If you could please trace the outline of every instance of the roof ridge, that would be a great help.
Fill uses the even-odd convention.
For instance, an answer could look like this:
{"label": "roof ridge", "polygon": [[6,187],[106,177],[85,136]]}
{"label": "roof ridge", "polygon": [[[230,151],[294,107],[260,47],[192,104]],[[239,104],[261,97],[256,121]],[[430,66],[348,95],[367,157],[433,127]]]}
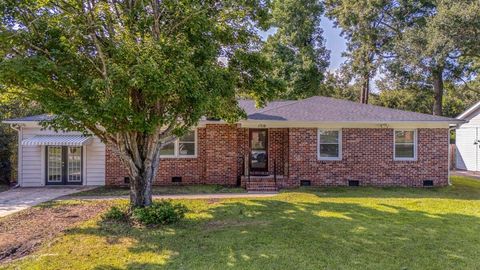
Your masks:
{"label": "roof ridge", "polygon": [[[298,100],[286,100],[282,102],[286,102],[291,101],[291,103],[286,104],[276,107],[268,109],[260,110],[257,112],[254,113],[262,113],[277,109],[292,105],[296,104],[302,101],[313,98],[311,97],[307,98]],[[315,97],[314,95],[313,97]]]}

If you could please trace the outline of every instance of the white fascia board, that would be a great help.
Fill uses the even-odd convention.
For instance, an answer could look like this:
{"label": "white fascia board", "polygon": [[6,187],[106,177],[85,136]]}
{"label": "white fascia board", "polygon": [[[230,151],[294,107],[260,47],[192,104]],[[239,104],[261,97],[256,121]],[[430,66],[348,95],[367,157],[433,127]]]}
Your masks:
{"label": "white fascia board", "polygon": [[[444,128],[455,127],[460,124],[466,123],[467,121],[458,119],[458,121],[390,121],[380,122],[376,121],[366,122],[354,122],[350,121],[332,122],[298,121],[287,121],[241,120],[235,123],[240,126],[246,128],[315,128],[319,127],[330,128],[406,128]],[[13,122],[9,121],[3,121],[3,123],[10,124],[19,124],[25,127],[43,127],[36,121],[17,121]],[[222,120],[216,121],[206,120],[208,121],[199,121],[197,127],[204,127],[211,124],[228,124],[228,122]]]}
{"label": "white fascia board", "polygon": [[2,122],[2,123],[7,124],[33,124],[31,123],[35,124],[39,124],[38,123],[37,121],[17,121],[5,120],[3,121]]}
{"label": "white fascia board", "polygon": [[316,128],[320,127],[325,128],[449,128],[452,122],[436,121],[421,121],[414,122],[416,121],[378,122],[311,122],[289,121],[269,121],[249,120],[239,121],[242,127],[249,128]]}
{"label": "white fascia board", "polygon": [[464,120],[468,115],[476,110],[480,107],[480,101],[478,102],[477,103],[466,110],[458,116],[457,115],[456,119],[460,119]]}

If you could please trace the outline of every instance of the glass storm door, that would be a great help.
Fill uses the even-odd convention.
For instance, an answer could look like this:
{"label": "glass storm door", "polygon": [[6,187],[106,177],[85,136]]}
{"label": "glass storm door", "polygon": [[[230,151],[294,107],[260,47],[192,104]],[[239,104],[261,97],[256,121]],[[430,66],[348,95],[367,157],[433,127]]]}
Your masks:
{"label": "glass storm door", "polygon": [[80,147],[68,147],[67,150],[67,175],[66,182],[69,184],[81,184],[82,182],[82,148]]}
{"label": "glass storm door", "polygon": [[63,184],[63,170],[62,151],[62,147],[60,146],[47,146],[47,184]]}
{"label": "glass storm door", "polygon": [[255,174],[255,173],[259,173],[263,174],[268,173],[268,155],[267,151],[268,147],[267,142],[268,144],[268,133],[266,129],[250,129],[250,147],[251,151],[250,166],[250,171]]}
{"label": "glass storm door", "polygon": [[64,185],[74,184],[82,185],[82,147],[53,146],[47,146],[46,183],[48,185]]}

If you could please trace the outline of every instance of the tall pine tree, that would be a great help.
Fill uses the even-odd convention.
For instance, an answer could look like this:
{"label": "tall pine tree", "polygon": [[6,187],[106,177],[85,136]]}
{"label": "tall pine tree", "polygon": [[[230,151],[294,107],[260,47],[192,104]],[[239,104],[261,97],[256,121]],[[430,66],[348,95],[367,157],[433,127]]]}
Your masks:
{"label": "tall pine tree", "polygon": [[277,96],[279,98],[295,99],[308,97],[314,95],[323,94],[321,86],[329,63],[329,52],[325,46],[325,41],[323,37],[323,31],[320,25],[321,17],[324,10],[320,1],[316,0],[274,0],[272,3],[272,26],[277,30],[274,34],[268,38],[262,52],[272,62],[274,78],[284,81],[285,91],[279,92]]}

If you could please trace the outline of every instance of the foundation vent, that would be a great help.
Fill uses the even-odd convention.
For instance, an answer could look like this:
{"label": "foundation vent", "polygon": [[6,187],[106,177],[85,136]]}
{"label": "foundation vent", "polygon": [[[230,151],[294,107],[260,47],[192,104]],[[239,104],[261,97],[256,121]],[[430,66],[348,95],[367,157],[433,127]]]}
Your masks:
{"label": "foundation vent", "polygon": [[348,180],[348,186],[352,187],[356,187],[360,186],[360,181],[358,180]]}
{"label": "foundation vent", "polygon": [[309,180],[300,180],[300,186],[311,186],[311,181]]}
{"label": "foundation vent", "polygon": [[172,176],[172,183],[178,183],[182,182],[182,177],[178,176],[174,176],[173,178]]}
{"label": "foundation vent", "polygon": [[426,187],[433,187],[434,185],[433,180],[424,180],[423,182],[423,186]]}

